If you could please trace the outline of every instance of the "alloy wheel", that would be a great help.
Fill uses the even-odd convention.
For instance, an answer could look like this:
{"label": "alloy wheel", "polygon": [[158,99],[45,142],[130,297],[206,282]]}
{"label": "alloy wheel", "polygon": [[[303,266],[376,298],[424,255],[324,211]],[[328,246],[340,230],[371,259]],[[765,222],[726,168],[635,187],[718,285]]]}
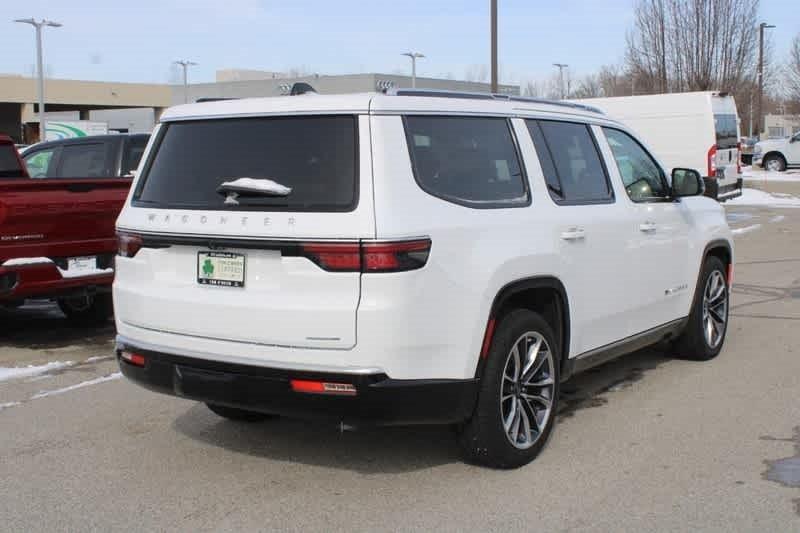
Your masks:
{"label": "alloy wheel", "polygon": [[723,340],[726,328],[728,305],[728,293],[724,275],[718,270],[714,270],[709,277],[706,283],[703,295],[703,328],[705,340],[708,346],[712,349],[717,348]]}
{"label": "alloy wheel", "polygon": [[547,426],[552,413],[553,398],[555,389],[553,353],[544,337],[538,332],[526,332],[516,341],[509,353],[504,367],[500,393],[500,409],[504,431],[510,443],[518,449],[528,449],[536,443]]}

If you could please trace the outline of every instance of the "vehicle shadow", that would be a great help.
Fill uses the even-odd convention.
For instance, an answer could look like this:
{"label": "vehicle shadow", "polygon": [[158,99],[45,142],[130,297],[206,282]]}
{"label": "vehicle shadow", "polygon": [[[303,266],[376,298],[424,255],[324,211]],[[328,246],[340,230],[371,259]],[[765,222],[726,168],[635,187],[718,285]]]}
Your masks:
{"label": "vehicle shadow", "polygon": [[0,307],[0,346],[34,349],[46,349],[59,348],[79,344],[97,345],[106,343],[114,338],[114,324],[111,320],[100,326],[84,327],[73,324],[66,319],[56,304],[48,301],[34,301],[18,308],[10,308]]}
{"label": "vehicle shadow", "polygon": [[[354,471],[363,474],[378,474],[412,472],[461,461],[454,431],[448,426],[370,427],[341,431],[335,423],[278,419],[252,424],[229,421],[215,416],[203,404],[196,404],[174,420],[172,428],[191,439],[234,452],[275,460]],[[574,416],[579,410],[598,407],[607,403],[606,394],[624,389],[644,377],[647,371],[669,361],[659,350],[651,348],[628,355],[590,370],[577,376],[562,386],[559,414],[560,419]]]}

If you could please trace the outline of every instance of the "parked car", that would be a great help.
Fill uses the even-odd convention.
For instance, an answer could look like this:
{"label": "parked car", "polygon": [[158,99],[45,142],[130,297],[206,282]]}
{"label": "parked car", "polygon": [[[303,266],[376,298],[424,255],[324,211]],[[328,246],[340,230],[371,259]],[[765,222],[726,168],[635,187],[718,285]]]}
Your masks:
{"label": "parked car", "polygon": [[755,144],[753,159],[753,165],[760,166],[767,170],[774,171],[783,171],[792,166],[800,166],[800,132],[798,132],[791,137],[779,139],[772,139],[761,141]]}
{"label": "parked car", "polygon": [[205,402],[214,413],[236,420],[260,420],[276,414],[384,424],[456,423],[466,458],[494,467],[516,467],[531,461],[543,447],[556,419],[560,383],[576,372],[653,343],[670,340],[680,357],[708,360],[720,353],[726,332],[734,246],[722,206],[703,195],[703,180],[695,170],[675,168],[670,178],[629,127],[585,106],[510,97],[411,90],[388,95],[291,96],[183,105],[166,111],[151,140],[145,162],[117,223],[119,246],[114,293],[118,361],[124,376],[152,390]]}
{"label": "parked car", "polygon": [[149,138],[149,134],[112,134],[71,138],[39,143],[23,151],[23,157],[31,178],[42,178],[131,177],[138,164]]}
{"label": "parked car", "polygon": [[755,146],[758,141],[758,137],[743,137],[740,142],[741,152],[741,159],[743,165],[752,165],[753,155]]}
{"label": "parked car", "polygon": [[116,244],[114,224],[130,186],[131,179],[118,177],[122,171],[127,172],[138,163],[146,138],[125,139],[119,136],[105,138],[89,138],[79,141],[40,143],[26,151],[24,159],[37,178],[32,180],[12,143],[0,140],[0,244],[0,306],[19,306],[28,299],[54,299],[71,320],[83,324],[107,320],[112,315],[111,284],[113,279]]}
{"label": "parked car", "polygon": [[742,183],[739,147],[740,128],[739,119],[734,97],[727,92],[702,92],[678,93],[587,99],[577,101],[596,107],[635,130],[653,151],[654,155],[662,160],[665,168],[691,167],[704,176],[707,196],[723,201],[741,196]]}

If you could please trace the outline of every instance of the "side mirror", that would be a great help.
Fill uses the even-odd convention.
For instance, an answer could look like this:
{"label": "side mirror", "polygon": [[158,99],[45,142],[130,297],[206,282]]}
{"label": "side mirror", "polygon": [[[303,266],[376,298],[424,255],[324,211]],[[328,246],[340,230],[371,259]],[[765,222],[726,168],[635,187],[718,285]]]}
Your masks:
{"label": "side mirror", "polygon": [[705,184],[699,173],[695,169],[678,168],[672,169],[672,196],[675,198],[682,197],[697,196],[702,195],[705,191]]}

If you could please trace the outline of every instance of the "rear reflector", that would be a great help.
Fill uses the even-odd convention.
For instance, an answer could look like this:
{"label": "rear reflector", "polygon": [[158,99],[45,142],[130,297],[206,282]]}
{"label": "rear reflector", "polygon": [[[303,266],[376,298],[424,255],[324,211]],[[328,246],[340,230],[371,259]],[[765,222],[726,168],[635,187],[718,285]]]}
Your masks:
{"label": "rear reflector", "polygon": [[349,396],[355,396],[357,392],[354,385],[345,383],[334,383],[317,381],[301,380],[294,380],[290,380],[291,387],[294,392],[316,394],[340,395]]}
{"label": "rear reflector", "polygon": [[131,258],[135,256],[142,247],[143,241],[140,236],[128,233],[118,232],[117,234],[118,250],[118,255],[124,257]]}
{"label": "rear reflector", "polygon": [[144,367],[146,363],[146,359],[143,355],[130,352],[122,351],[121,354],[121,358],[127,362],[135,366]]}
{"label": "rear reflector", "polygon": [[488,355],[492,340],[496,324],[496,319],[493,317],[488,320],[481,352],[481,358],[485,359]]}
{"label": "rear reflector", "polygon": [[316,242],[302,243],[299,247],[300,255],[306,257],[323,269],[334,272],[355,272],[374,273],[397,272],[408,271],[418,269],[425,265],[428,259],[431,247],[430,239],[409,240],[382,242],[339,243],[334,242],[330,243]]}
{"label": "rear reflector", "polygon": [[732,287],[734,280],[734,267],[733,263],[729,263],[728,266],[727,278],[727,282],[729,289]]}

